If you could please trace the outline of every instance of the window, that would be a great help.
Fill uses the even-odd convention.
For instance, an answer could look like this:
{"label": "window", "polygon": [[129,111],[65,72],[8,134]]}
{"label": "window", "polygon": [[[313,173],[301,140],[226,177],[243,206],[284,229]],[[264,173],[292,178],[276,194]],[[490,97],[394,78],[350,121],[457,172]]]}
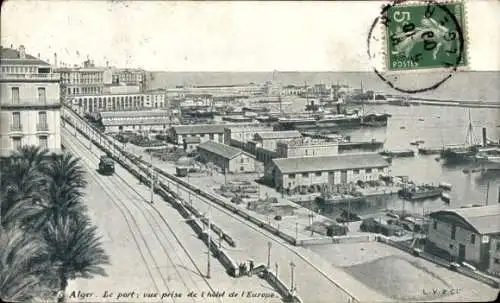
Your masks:
{"label": "window", "polygon": [[437,229],[437,221],[434,221],[433,224],[433,229]]}
{"label": "window", "polygon": [[315,176],[321,176],[322,174],[322,172],[315,172]]}
{"label": "window", "polygon": [[21,125],[20,112],[13,112],[12,115],[12,129],[15,130],[19,130],[21,129]]}
{"label": "window", "polygon": [[308,177],[308,173],[302,173],[302,177]]}
{"label": "window", "polygon": [[471,234],[471,244],[475,244],[475,234]]}
{"label": "window", "polygon": [[295,174],[289,174],[289,178],[291,179],[295,179]]}
{"label": "window", "polygon": [[38,113],[38,116],[39,124],[47,124],[47,113],[44,111],[42,111]]}
{"label": "window", "polygon": [[38,90],[38,101],[43,102],[43,103],[47,102],[47,97],[45,93],[45,87],[39,87]]}
{"label": "window", "polygon": [[244,171],[244,167],[242,165],[240,168],[240,171]]}
{"label": "window", "polygon": [[456,226],[454,225],[452,225],[451,235],[451,239],[454,240],[455,240],[456,232]]}
{"label": "window", "polygon": [[240,162],[243,163],[244,163],[245,159],[243,158],[241,158]]}
{"label": "window", "polygon": [[210,141],[211,140],[215,139],[214,138],[214,134],[209,134]]}
{"label": "window", "polygon": [[22,144],[21,138],[19,137],[14,137],[16,138],[12,138],[12,145],[13,149],[15,149],[16,150],[21,148]]}
{"label": "window", "polygon": [[372,171],[372,169],[371,168],[367,168],[366,171],[366,173],[371,173]]}
{"label": "window", "polygon": [[12,102],[14,103],[18,103],[20,102],[19,87],[13,87],[11,88],[12,98]]}
{"label": "window", "polygon": [[354,169],[353,172],[355,174],[359,174],[360,170],[358,169]]}
{"label": "window", "polygon": [[39,139],[39,145],[40,147],[45,149],[48,148],[48,140],[47,136],[40,136]]}
{"label": "window", "polygon": [[496,258],[494,258],[494,263],[496,264],[500,264],[500,259]]}
{"label": "window", "polygon": [[496,251],[500,251],[500,242],[499,240],[496,244]]}

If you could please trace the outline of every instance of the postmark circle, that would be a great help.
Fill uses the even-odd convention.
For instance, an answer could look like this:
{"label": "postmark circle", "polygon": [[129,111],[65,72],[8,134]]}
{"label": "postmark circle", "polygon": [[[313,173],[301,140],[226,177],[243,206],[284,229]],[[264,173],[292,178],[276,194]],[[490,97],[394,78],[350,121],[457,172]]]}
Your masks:
{"label": "postmark circle", "polygon": [[[464,10],[462,2],[450,2],[442,3],[434,1],[397,1],[383,6],[381,12],[371,24],[367,40],[367,52],[375,74],[389,86],[398,91],[405,93],[419,93],[436,89],[453,76],[456,71],[467,64],[465,51],[464,22]],[[424,71],[426,76],[421,76]]]}

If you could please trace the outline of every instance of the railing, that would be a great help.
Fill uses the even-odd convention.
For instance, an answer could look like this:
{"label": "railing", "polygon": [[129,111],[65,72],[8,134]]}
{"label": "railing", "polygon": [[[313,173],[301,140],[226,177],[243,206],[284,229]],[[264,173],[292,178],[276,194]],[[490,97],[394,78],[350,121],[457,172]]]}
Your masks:
{"label": "railing", "polygon": [[48,124],[46,123],[38,123],[36,127],[37,131],[48,131]]}
{"label": "railing", "polygon": [[11,124],[10,127],[10,131],[22,131],[23,127],[22,128],[22,124]]}
{"label": "railing", "polygon": [[56,73],[37,73],[29,74],[31,73],[22,74],[0,73],[0,80],[21,80],[25,79],[28,80],[60,80],[60,74]]}

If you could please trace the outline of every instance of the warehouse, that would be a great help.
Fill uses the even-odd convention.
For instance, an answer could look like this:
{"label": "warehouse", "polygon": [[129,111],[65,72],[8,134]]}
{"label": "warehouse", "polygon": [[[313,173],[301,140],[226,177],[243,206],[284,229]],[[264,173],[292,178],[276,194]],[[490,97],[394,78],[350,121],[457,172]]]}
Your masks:
{"label": "warehouse", "polygon": [[178,123],[176,119],[171,117],[169,111],[159,110],[140,110],[136,111],[129,111],[101,112],[100,115],[102,122],[106,132],[137,131],[167,131],[171,124]]}
{"label": "warehouse", "polygon": [[207,163],[212,163],[218,167],[219,167],[222,172],[236,173],[255,172],[255,160],[253,156],[237,148],[212,141],[208,141],[199,145],[198,148],[199,159],[206,164]]}
{"label": "warehouse", "polygon": [[224,134],[224,128],[228,126],[224,124],[195,124],[191,125],[180,125],[174,126],[170,129],[169,136],[170,140],[175,144],[182,144],[184,138],[191,137],[199,137],[202,144],[203,143],[210,140],[221,143],[223,142]]}
{"label": "warehouse", "polygon": [[466,262],[481,270],[486,270],[494,272],[500,271],[500,258],[499,249],[496,240],[500,234],[500,205],[495,205],[443,210],[434,212],[430,214],[432,221],[429,227],[427,239],[426,250],[433,253],[437,254],[456,262]]}
{"label": "warehouse", "polygon": [[315,157],[289,158],[282,158],[272,159],[271,163],[266,167],[265,173],[265,177],[271,184],[277,188],[287,188],[292,189],[298,186],[306,186],[326,184],[343,184],[360,181],[378,180],[380,175],[388,174],[389,164],[384,158],[377,154],[372,154],[351,154],[331,156]]}
{"label": "warehouse", "polygon": [[296,130],[289,131],[280,131],[260,132],[256,133],[253,140],[260,144],[260,147],[271,151],[275,151],[277,147],[277,142],[287,142],[302,137],[301,133]]}

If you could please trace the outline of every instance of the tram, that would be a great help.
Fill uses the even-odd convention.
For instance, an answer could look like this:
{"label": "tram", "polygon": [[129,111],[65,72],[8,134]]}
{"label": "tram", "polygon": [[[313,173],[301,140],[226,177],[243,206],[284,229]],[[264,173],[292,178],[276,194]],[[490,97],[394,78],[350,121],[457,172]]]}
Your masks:
{"label": "tram", "polygon": [[104,175],[110,175],[114,174],[115,168],[113,159],[105,155],[104,155],[100,157],[99,168],[98,167],[99,173],[100,173]]}

